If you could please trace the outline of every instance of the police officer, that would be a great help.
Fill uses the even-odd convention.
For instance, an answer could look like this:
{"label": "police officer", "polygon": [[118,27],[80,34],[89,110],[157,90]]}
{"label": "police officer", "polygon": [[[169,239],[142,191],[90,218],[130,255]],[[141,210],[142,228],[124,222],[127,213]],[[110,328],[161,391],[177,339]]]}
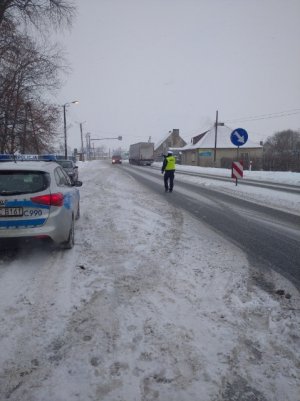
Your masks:
{"label": "police officer", "polygon": [[165,156],[161,171],[163,175],[164,172],[164,180],[165,192],[172,192],[173,190],[174,182],[175,164],[176,160],[174,156],[173,157],[173,152],[169,150],[167,156]]}

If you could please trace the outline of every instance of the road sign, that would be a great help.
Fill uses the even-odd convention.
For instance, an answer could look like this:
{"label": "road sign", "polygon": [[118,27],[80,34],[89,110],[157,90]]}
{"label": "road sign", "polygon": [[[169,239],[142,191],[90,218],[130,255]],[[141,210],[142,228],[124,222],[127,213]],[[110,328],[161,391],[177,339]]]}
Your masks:
{"label": "road sign", "polygon": [[239,162],[232,162],[232,173],[231,177],[236,179],[236,186],[237,184],[238,178],[243,178],[243,162],[241,161]]}
{"label": "road sign", "polygon": [[231,141],[234,145],[239,147],[244,145],[247,142],[248,138],[248,134],[246,130],[242,128],[237,128],[232,132],[230,137]]}
{"label": "road sign", "polygon": [[242,178],[243,176],[243,165],[241,161],[239,162],[232,162],[232,178]]}

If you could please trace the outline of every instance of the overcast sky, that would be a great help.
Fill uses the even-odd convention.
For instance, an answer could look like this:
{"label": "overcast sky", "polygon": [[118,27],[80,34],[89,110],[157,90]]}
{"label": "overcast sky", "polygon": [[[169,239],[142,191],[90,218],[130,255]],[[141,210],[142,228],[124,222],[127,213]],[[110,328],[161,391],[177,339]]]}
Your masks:
{"label": "overcast sky", "polygon": [[[212,126],[218,109],[219,120],[234,128],[242,127],[247,130],[250,138],[255,141],[263,140],[278,131],[286,129],[300,130],[300,0],[75,0],[78,11],[72,30],[58,37],[67,52],[67,57],[72,69],[56,101],[61,104],[78,99],[80,104],[68,107],[67,114],[69,146],[80,148],[80,132],[78,122],[85,121],[84,132],[92,132],[92,138],[111,138],[122,135],[123,141],[99,141],[94,144],[104,144],[110,148],[122,147],[127,149],[131,143],[148,140],[149,136],[156,143],[173,128],[178,128],[182,137],[189,142],[191,137]],[[253,118],[262,115],[266,117],[258,120]],[[265,118],[274,112],[276,117]],[[244,121],[245,117],[252,117],[250,121]],[[284,116],[278,117],[282,111]]]}

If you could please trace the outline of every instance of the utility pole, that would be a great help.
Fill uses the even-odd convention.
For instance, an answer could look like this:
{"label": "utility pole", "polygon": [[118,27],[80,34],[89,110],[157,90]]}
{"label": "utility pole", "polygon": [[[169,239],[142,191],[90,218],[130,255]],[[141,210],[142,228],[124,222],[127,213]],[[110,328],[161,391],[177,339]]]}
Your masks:
{"label": "utility pole", "polygon": [[67,135],[66,118],[66,105],[68,104],[64,104],[63,106],[63,110],[64,126],[64,147],[65,159],[67,159]]}
{"label": "utility pole", "polygon": [[66,115],[66,107],[72,104],[78,104],[79,102],[78,100],[74,100],[76,101],[68,102],[62,105],[63,109],[63,113],[64,127],[64,147],[65,159],[67,159],[67,132]]}
{"label": "utility pole", "polygon": [[217,127],[220,126],[224,126],[224,123],[219,123],[218,120],[218,109],[216,112],[215,132],[215,136],[214,153],[214,167],[216,167],[216,162],[217,146]]}
{"label": "utility pole", "polygon": [[82,127],[83,125],[86,121],[82,122],[79,123],[80,127],[81,144],[81,149],[82,161],[84,161],[84,150],[83,135],[83,129]]}
{"label": "utility pole", "polygon": [[80,127],[81,141],[81,153],[83,153],[83,132],[82,127],[83,123],[80,123]]}
{"label": "utility pole", "polygon": [[86,148],[87,160],[90,160],[90,155],[91,141],[91,137],[90,139],[91,133],[86,133]]}

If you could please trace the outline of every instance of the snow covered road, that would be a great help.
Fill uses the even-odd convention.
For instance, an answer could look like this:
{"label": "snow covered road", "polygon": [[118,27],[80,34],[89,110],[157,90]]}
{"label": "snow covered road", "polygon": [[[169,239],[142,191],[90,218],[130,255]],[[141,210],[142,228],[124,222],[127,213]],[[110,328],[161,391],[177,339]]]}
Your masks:
{"label": "snow covered road", "polygon": [[[231,182],[227,182],[222,186],[214,185],[206,186],[207,179],[195,177],[199,182],[191,182],[184,180],[181,175],[176,173],[176,180],[175,191],[171,194],[166,194],[169,203],[176,207],[187,211],[202,223],[206,223],[210,229],[216,230],[220,235],[236,244],[247,253],[247,257],[259,268],[261,264],[270,267],[289,279],[300,289],[300,216],[294,211],[290,213],[274,204],[274,199],[271,204],[264,203],[261,194],[257,193],[257,200],[239,197],[239,193],[233,191],[235,185]],[[130,175],[153,191],[160,194],[163,190],[161,173],[145,167],[123,166]],[[258,191],[271,192],[276,200],[276,194],[281,193],[285,196],[288,194],[278,191],[254,188]],[[299,201],[300,195],[287,195]],[[291,198],[287,204],[292,207]]]}
{"label": "snow covered road", "polygon": [[0,399],[16,401],[99,401],[234,401],[298,401],[300,385],[299,293],[293,285],[276,273],[256,269],[243,252],[182,210],[169,204],[167,198],[151,191],[138,183],[121,168],[100,161],[81,164],[79,174],[84,183],[81,192],[81,218],[76,224],[75,248],[70,251],[58,251],[47,249],[22,249],[15,255],[2,255],[0,259],[0,349],[1,353],[0,374]]}

